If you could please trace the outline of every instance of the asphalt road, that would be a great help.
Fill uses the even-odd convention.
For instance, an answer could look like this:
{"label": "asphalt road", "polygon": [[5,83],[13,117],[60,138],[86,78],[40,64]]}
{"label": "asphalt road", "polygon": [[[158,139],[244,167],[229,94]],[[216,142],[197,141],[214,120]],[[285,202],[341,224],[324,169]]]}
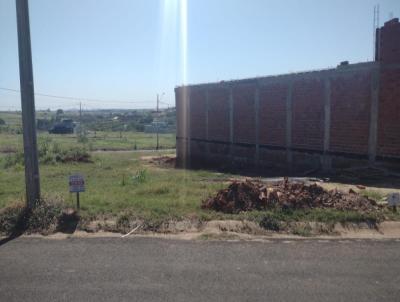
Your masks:
{"label": "asphalt road", "polygon": [[274,240],[266,242],[179,241],[145,238],[110,238],[68,239],[64,240],[20,238],[0,246],[0,301],[400,301],[400,241],[322,241],[316,240],[296,241]]}

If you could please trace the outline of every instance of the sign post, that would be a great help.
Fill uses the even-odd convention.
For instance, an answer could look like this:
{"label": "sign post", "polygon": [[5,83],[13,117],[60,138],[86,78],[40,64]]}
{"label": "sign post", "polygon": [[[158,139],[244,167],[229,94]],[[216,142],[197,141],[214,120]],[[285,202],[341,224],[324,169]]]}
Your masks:
{"label": "sign post", "polygon": [[76,192],[77,206],[78,211],[80,208],[80,201],[79,197],[79,195],[80,197],[79,192]]}
{"label": "sign post", "polygon": [[69,175],[69,189],[70,193],[76,193],[77,208],[79,211],[80,207],[80,197],[79,193],[81,192],[85,192],[85,182],[84,177],[80,174]]}

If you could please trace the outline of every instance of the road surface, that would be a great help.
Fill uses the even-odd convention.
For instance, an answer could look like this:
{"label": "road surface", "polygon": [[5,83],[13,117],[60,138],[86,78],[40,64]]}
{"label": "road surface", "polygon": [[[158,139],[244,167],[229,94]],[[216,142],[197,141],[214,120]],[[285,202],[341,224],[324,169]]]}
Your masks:
{"label": "road surface", "polygon": [[63,240],[32,238],[19,238],[0,246],[0,301],[400,301],[400,240],[375,241],[337,240],[326,241],[316,240],[272,240],[268,242],[179,241],[150,238],[76,238]]}

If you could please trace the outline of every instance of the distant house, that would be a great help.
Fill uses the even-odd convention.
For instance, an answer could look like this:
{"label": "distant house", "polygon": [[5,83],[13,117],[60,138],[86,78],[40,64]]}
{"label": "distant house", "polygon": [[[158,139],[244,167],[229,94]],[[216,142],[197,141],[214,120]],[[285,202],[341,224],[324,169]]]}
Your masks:
{"label": "distant house", "polygon": [[69,134],[74,133],[75,124],[72,119],[64,119],[59,123],[55,124],[49,131],[49,133],[54,134]]}

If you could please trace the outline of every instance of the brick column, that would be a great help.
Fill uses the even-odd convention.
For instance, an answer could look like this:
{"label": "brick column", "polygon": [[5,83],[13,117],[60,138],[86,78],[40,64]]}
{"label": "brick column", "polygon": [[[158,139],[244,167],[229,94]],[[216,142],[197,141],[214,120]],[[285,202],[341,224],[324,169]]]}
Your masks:
{"label": "brick column", "polygon": [[330,139],[331,114],[331,84],[330,79],[331,78],[327,77],[324,82],[324,135],[323,150],[322,167],[323,171],[327,171],[331,170],[332,164],[331,160],[331,156],[329,155]]}
{"label": "brick column", "polygon": [[234,134],[234,125],[233,121],[234,117],[233,113],[234,109],[233,94],[233,89],[231,85],[230,89],[229,98],[229,121],[230,137],[229,142],[230,140],[230,156],[233,156],[233,152]]}
{"label": "brick column", "polygon": [[208,157],[210,152],[209,143],[209,90],[207,86],[206,90],[205,95],[206,93],[206,106],[205,121],[206,143],[206,157]]}
{"label": "brick column", "polygon": [[286,99],[286,148],[287,160],[288,170],[290,171],[292,170],[293,158],[291,147],[292,147],[292,90],[293,84],[291,80],[290,81],[288,87]]}
{"label": "brick column", "polygon": [[257,166],[259,162],[259,132],[260,134],[259,127],[259,84],[257,81],[257,85],[255,89],[254,102],[255,122],[255,144],[256,148],[255,159],[255,165]]}
{"label": "brick column", "polygon": [[375,161],[377,150],[377,139],[378,117],[379,99],[379,95],[380,69],[378,68],[373,70],[371,77],[371,103],[369,135],[368,146],[368,151],[369,161],[372,165]]}
{"label": "brick column", "polygon": [[184,102],[186,105],[186,122],[187,128],[186,126],[187,132],[187,165],[190,169],[191,163],[191,125],[190,112],[191,114],[190,105],[190,99],[191,91],[189,87],[186,87],[184,91]]}

